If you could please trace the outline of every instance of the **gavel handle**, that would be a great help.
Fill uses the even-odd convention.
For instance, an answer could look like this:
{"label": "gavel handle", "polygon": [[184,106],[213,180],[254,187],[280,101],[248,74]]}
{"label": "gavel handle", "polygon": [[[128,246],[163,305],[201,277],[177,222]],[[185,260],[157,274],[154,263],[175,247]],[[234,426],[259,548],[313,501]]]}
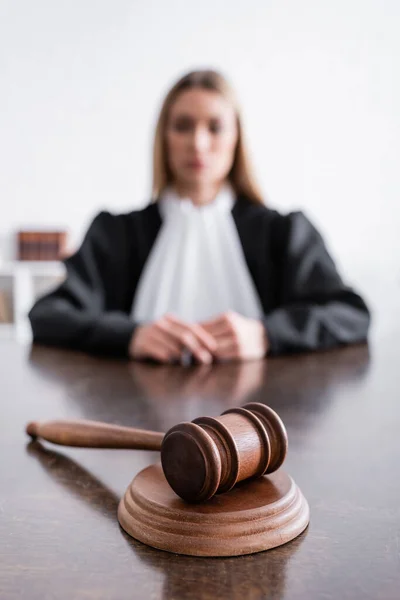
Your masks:
{"label": "gavel handle", "polygon": [[86,420],[69,421],[65,420],[59,420],[41,423],[35,422],[27,423],[26,432],[33,438],[39,437],[58,445],[95,448],[130,449],[159,450],[165,433],[150,431]]}

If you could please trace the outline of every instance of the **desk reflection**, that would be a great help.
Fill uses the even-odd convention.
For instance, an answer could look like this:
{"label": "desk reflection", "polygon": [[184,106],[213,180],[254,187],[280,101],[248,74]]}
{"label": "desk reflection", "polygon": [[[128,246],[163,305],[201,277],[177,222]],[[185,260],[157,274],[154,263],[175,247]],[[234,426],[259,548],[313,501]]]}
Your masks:
{"label": "desk reflection", "polygon": [[368,345],[360,345],[324,353],[303,355],[250,362],[183,367],[178,365],[166,366],[137,362],[103,360],[72,352],[33,346],[29,358],[29,365],[39,376],[47,378],[65,390],[64,401],[79,411],[81,418],[108,421],[136,427],[165,431],[180,421],[189,421],[199,416],[216,416],[228,408],[242,405],[252,400],[268,404],[278,412],[284,420],[300,405],[304,407],[304,422],[296,419],[296,427],[301,428],[307,426],[307,414],[315,414],[326,409],[338,389],[353,385],[367,375],[370,361]]}

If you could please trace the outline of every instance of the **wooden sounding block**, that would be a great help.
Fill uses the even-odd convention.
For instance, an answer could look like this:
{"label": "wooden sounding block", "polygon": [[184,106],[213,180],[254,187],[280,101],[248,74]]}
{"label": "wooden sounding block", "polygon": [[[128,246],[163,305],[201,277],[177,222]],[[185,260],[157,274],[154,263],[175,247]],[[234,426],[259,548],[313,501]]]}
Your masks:
{"label": "wooden sounding block", "polygon": [[93,422],[71,422],[29,423],[26,431],[33,437],[41,437],[58,444],[86,447],[116,448],[161,449],[161,463],[145,469],[134,478],[119,505],[118,520],[127,533],[150,546],[173,552],[198,556],[233,556],[265,550],[290,541],[305,529],[309,521],[309,511],[307,503],[297,486],[285,472],[279,469],[287,453],[287,434],[281,419],[271,408],[259,403],[250,403],[241,408],[230,409],[218,417],[201,417],[190,423],[182,423],[173,427],[165,434]]}
{"label": "wooden sounding block", "polygon": [[215,496],[206,502],[195,504],[185,502],[176,495],[166,481],[160,463],[142,470],[132,481],[119,505],[118,512],[118,519],[122,527],[129,535],[150,546],[174,553],[206,557],[237,556],[266,550],[283,544],[295,538],[307,527],[309,520],[309,510],[307,502],[293,480],[282,470],[235,487],[229,492]]}

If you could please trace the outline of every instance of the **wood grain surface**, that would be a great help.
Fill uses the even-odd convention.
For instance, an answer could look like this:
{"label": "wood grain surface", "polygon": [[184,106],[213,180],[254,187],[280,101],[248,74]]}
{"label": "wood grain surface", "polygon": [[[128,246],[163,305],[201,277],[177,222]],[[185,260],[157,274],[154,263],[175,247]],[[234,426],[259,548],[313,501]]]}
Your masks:
{"label": "wood grain surface", "polygon": [[[400,483],[398,473],[400,461],[398,375],[398,343],[388,335],[371,353],[365,345],[321,354],[288,357],[252,363],[206,367],[166,367],[91,358],[84,355],[43,348],[31,349],[4,341],[0,342],[0,451],[0,598],[6,600],[98,599],[102,600],[171,599],[323,599],[398,600],[400,587]],[[131,480],[139,471],[159,460],[159,452],[68,448],[30,442],[24,430],[27,421],[82,418],[165,432],[176,423],[203,415],[218,416],[226,409],[253,401],[266,403],[279,413],[288,429],[289,449],[284,468],[298,484],[310,506],[312,520],[305,532],[292,542],[258,554],[229,558],[193,558],[152,549],[126,535],[117,523],[117,506]]]}

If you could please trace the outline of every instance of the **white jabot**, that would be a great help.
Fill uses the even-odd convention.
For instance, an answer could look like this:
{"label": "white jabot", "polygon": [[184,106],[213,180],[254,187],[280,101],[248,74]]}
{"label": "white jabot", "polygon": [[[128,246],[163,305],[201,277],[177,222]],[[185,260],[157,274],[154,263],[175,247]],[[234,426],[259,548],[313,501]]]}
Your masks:
{"label": "white jabot", "polygon": [[140,277],[132,309],[132,319],[139,322],[149,322],[169,313],[189,322],[197,322],[214,317],[228,310],[237,312],[247,317],[260,318],[262,314],[262,307],[252,279],[248,270],[241,244],[231,211],[236,197],[231,187],[226,184],[220,191],[213,202],[201,207],[195,206],[189,198],[180,198],[172,188],[168,188],[158,202],[163,221],[162,226]]}

